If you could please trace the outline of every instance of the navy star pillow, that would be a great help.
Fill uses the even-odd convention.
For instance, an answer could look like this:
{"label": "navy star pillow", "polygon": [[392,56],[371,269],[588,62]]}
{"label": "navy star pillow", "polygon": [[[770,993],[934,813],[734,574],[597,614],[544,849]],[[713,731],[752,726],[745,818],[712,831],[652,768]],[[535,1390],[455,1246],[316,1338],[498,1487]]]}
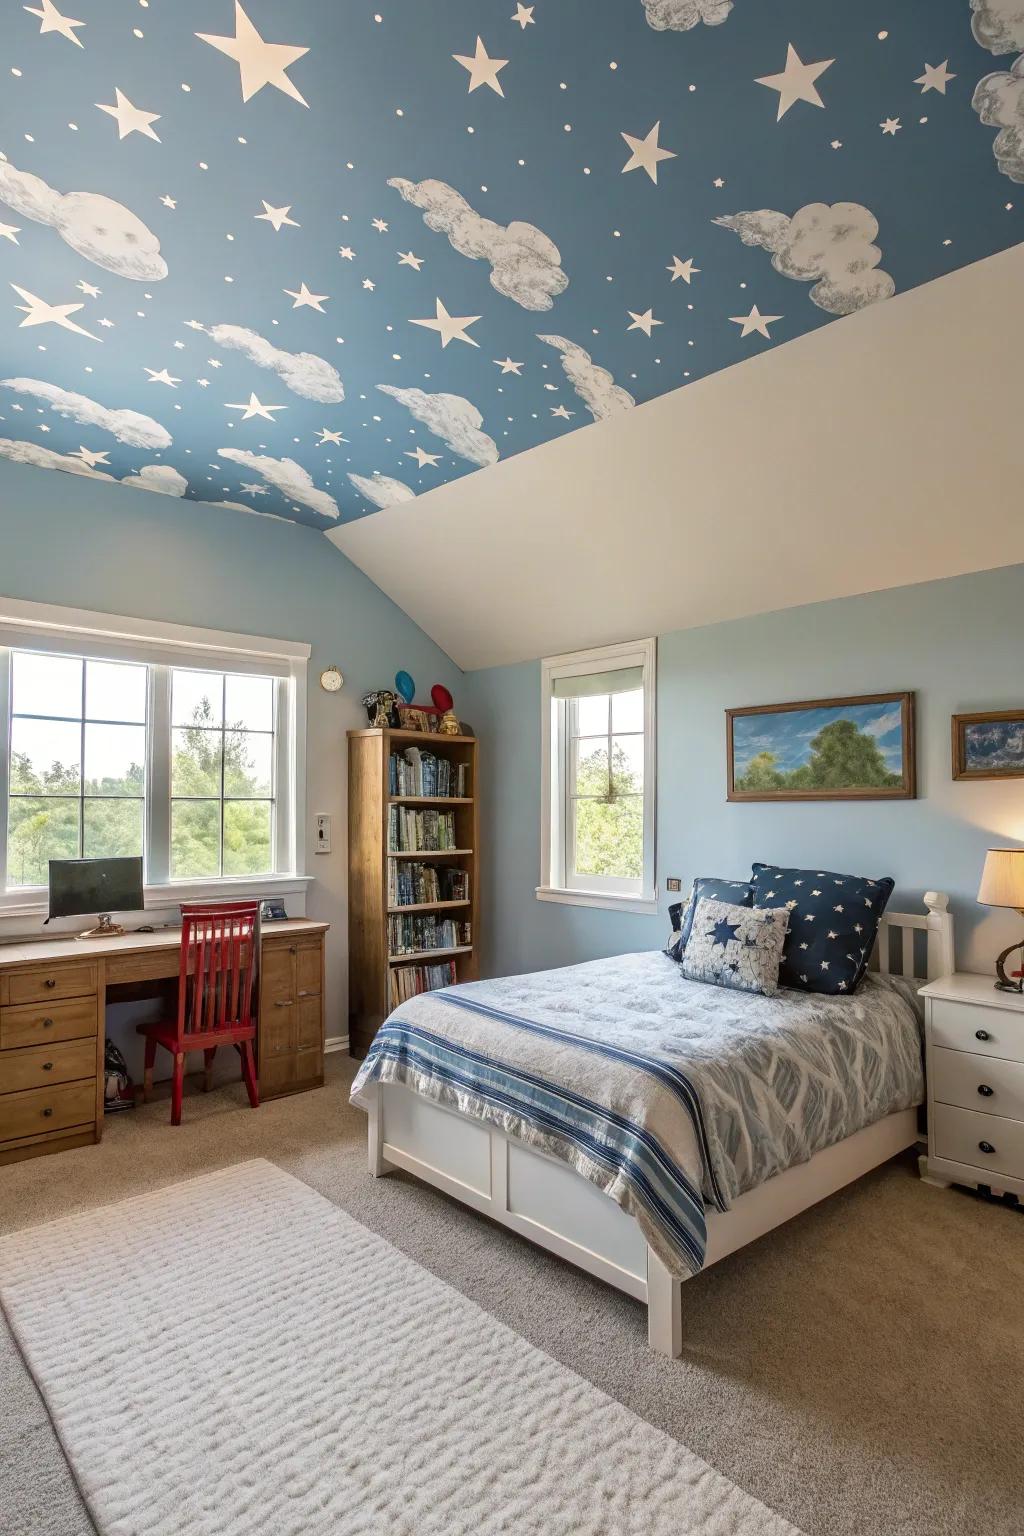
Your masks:
{"label": "navy star pillow", "polygon": [[748,882],[727,880],[716,877],[701,877],[694,879],[689,899],[684,909],[682,904],[675,904],[668,909],[674,930],[665,952],[677,961],[681,961],[692,927],[697,901],[702,898],[726,902],[735,905],[749,907],[753,905],[753,886]]}
{"label": "navy star pillow", "polygon": [[895,886],[891,878],[870,879],[854,875],[753,863],[751,872],[755,907],[786,905],[791,915],[779,976],[779,986],[830,995],[853,992],[864,974],[877,934],[879,921]]}
{"label": "navy star pillow", "polygon": [[681,961],[682,976],[688,980],[773,996],[778,989],[778,978],[789,914],[784,906],[765,910],[702,897],[696,904],[696,911],[691,923],[691,934]]}

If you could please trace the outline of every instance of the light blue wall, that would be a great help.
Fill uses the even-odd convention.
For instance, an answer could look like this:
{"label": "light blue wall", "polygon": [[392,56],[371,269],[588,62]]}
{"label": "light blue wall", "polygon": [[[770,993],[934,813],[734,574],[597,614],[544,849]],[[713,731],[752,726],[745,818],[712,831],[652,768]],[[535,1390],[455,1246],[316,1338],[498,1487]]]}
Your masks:
{"label": "light blue wall", "polygon": [[[332,922],[328,943],[327,1034],[347,1033],[346,730],[367,723],[359,699],[370,688],[388,685],[399,667],[411,671],[423,700],[434,682],[446,683],[458,703],[465,693],[462,673],[415,624],[320,534],[302,526],[114,487],[107,483],[0,464],[0,595],[311,643],[307,752],[307,868],[316,878],[307,900],[308,914]],[[332,855],[314,857],[310,826],[314,812],[327,812],[333,817]],[[328,696],[317,685],[321,670],[337,663],[346,679],[342,695]]]}
{"label": "light blue wall", "polygon": [[[895,877],[894,908],[918,908],[924,888],[950,892],[958,925],[958,964],[981,971],[1024,925],[1011,913],[988,913],[974,902],[986,846],[1024,841],[1024,781],[951,782],[950,713],[1004,707],[1024,708],[1024,565],[954,579],[778,612],[751,619],[667,634],[659,639],[658,704],[658,878],[661,914],[675,898],[664,894],[665,877],[678,874],[686,887],[693,875],[745,876],[753,859]],[[540,791],[540,667],[535,662],[470,674],[471,712],[481,738],[484,799],[485,962],[491,974],[537,969],[659,944],[666,933],[666,919],[538,903]],[[916,801],[808,804],[727,804],[725,797],[725,708],[745,705],[908,689],[916,690],[919,797]]]}

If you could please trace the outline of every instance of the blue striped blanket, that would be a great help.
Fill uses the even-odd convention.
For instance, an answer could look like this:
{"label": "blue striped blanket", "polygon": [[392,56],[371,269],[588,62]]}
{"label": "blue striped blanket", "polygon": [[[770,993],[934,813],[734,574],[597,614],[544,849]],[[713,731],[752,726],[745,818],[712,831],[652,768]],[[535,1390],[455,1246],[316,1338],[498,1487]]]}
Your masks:
{"label": "blue striped blanket", "polygon": [[352,1101],[360,1105],[370,1083],[396,1082],[567,1163],[634,1216],[651,1246],[675,1274],[695,1274],[705,1261],[708,1209],[726,1210],[738,1194],[886,1114],[920,1101],[923,1091],[918,1018],[908,998],[886,979],[868,977],[853,997],[822,997],[785,990],[771,999],[686,981],[673,961],[659,952],[645,952],[546,972],[448,988],[403,1002],[382,1026],[353,1084]]}

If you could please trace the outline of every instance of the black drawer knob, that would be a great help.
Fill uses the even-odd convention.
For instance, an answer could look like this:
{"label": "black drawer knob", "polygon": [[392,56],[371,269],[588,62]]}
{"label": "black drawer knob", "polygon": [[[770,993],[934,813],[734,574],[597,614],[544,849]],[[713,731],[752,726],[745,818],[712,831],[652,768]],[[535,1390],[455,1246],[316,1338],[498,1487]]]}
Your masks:
{"label": "black drawer knob", "polygon": [[978,1145],[980,1151],[986,1154],[992,1154],[996,1151],[994,1147],[989,1141],[981,1140]]}
{"label": "black drawer knob", "polygon": [[51,1017],[47,1017],[42,1020],[42,1025],[45,1029],[53,1026],[54,1021]]}
{"label": "black drawer knob", "polygon": [[986,1098],[992,1096],[994,1091],[992,1087],[986,1084],[981,1084],[978,1088],[978,1094]]}
{"label": "black drawer knob", "polygon": [[52,1107],[45,1107],[42,1112],[44,1118],[52,1117],[53,1113]]}
{"label": "black drawer knob", "polygon": [[56,984],[56,979],[51,977],[46,979],[44,984],[47,989],[51,989],[55,988]]}
{"label": "black drawer knob", "polygon": [[990,1038],[989,1032],[983,1029],[980,1029],[975,1032],[975,1038],[981,1041],[988,1041]]}
{"label": "black drawer knob", "polygon": [[42,1069],[43,1071],[48,1072],[52,1070],[53,1066],[53,1062],[47,1062],[43,1064]]}

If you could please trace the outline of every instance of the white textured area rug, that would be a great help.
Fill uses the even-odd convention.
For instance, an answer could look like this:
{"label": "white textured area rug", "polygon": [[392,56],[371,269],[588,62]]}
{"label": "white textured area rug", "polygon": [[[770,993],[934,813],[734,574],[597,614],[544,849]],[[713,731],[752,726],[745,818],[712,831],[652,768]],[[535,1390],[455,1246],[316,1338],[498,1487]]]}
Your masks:
{"label": "white textured area rug", "polygon": [[516,1536],[792,1536],[794,1528],[681,1446],[536,1348],[298,1181],[266,1161],[254,1161],[93,1212],[15,1234],[0,1241],[0,1298],[101,1536]]}

